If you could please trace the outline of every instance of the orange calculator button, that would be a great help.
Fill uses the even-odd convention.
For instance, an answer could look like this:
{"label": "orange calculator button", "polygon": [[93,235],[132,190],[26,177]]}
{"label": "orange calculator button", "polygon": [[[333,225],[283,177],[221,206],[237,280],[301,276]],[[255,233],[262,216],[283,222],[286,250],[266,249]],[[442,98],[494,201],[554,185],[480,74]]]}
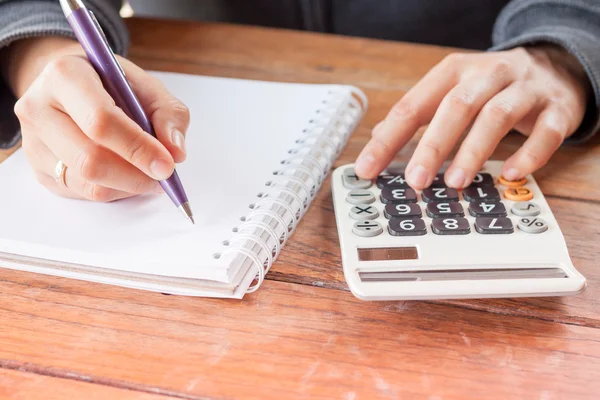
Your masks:
{"label": "orange calculator button", "polygon": [[518,180],[512,181],[508,180],[501,176],[499,176],[498,181],[499,184],[506,186],[510,188],[514,188],[522,186],[526,183],[527,183],[527,179],[526,178],[522,178]]}
{"label": "orange calculator button", "polygon": [[508,200],[519,201],[527,201],[533,199],[533,194],[531,190],[527,188],[520,187],[518,188],[510,188],[505,190],[504,195]]}

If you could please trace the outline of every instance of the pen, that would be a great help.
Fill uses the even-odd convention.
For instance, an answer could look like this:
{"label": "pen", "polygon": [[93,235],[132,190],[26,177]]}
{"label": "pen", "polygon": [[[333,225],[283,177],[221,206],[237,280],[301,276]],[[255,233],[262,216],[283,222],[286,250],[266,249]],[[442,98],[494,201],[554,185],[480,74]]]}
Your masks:
{"label": "pen", "polygon": [[[100,77],[105,88],[121,109],[146,132],[156,137],[153,128],[142,107],[125,76],[124,72],[111,49],[104,33],[93,13],[84,6],[81,0],[59,0],[66,18],[83,48],[89,60]],[[167,179],[159,182],[171,200],[184,214],[194,224],[191,207],[176,170],[172,175]]]}

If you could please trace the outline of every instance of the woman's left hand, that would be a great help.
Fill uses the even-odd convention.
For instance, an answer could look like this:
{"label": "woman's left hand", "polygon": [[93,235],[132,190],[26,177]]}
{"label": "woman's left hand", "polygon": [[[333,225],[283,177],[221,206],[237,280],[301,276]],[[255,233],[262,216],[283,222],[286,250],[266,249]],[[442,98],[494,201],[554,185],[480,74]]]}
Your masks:
{"label": "woman's left hand", "polygon": [[582,68],[575,58],[556,46],[521,48],[507,51],[473,54],[451,54],[438,64],[393,107],[384,120],[373,129],[372,138],[364,148],[356,162],[356,173],[364,179],[373,179],[387,166],[394,156],[414,135],[420,127],[429,124],[406,168],[406,180],[415,189],[427,188],[463,133],[469,131],[445,174],[445,181],[449,187],[462,188],[468,186],[485,161],[489,158],[500,141],[512,128],[529,137],[521,148],[504,162],[502,174],[506,179],[516,180],[542,167],[568,136],[572,135],[582,122],[589,94],[589,84]]}

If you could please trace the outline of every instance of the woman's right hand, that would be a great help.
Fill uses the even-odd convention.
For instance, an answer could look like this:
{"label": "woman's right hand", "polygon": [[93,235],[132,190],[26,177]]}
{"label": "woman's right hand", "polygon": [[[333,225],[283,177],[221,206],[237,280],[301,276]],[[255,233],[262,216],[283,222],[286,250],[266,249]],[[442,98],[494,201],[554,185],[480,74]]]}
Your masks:
{"label": "woman's right hand", "polygon": [[[163,191],[156,181],[168,178],[172,174],[176,163],[185,160],[184,136],[189,124],[189,112],[185,105],[170,94],[160,81],[124,58],[117,57],[131,85],[152,123],[158,140],[145,132],[122,111],[104,89],[99,77],[87,59],[79,43],[69,39],[51,37],[22,40],[10,46],[3,73],[18,99],[14,110],[21,124],[23,150],[39,181],[50,190],[62,196],[106,202],[145,193]],[[67,167],[64,185],[54,177],[55,167],[60,159]]]}

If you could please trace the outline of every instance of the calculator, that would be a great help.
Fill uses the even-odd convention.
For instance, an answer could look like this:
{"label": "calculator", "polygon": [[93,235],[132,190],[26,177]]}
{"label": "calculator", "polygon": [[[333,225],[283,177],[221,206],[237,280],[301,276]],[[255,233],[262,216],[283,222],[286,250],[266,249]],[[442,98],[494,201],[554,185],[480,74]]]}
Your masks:
{"label": "calculator", "polygon": [[561,230],[537,183],[531,175],[517,181],[508,181],[501,176],[502,161],[489,160],[475,177],[471,185],[461,190],[449,188],[444,184],[443,174],[450,162],[445,162],[430,187],[417,192],[407,184],[404,173],[405,163],[393,163],[375,180],[362,180],[355,174],[353,163],[337,167],[332,174],[332,193],[345,279],[353,295],[362,300],[400,300],[560,296],[576,294],[585,289],[586,281],[573,265]]}

